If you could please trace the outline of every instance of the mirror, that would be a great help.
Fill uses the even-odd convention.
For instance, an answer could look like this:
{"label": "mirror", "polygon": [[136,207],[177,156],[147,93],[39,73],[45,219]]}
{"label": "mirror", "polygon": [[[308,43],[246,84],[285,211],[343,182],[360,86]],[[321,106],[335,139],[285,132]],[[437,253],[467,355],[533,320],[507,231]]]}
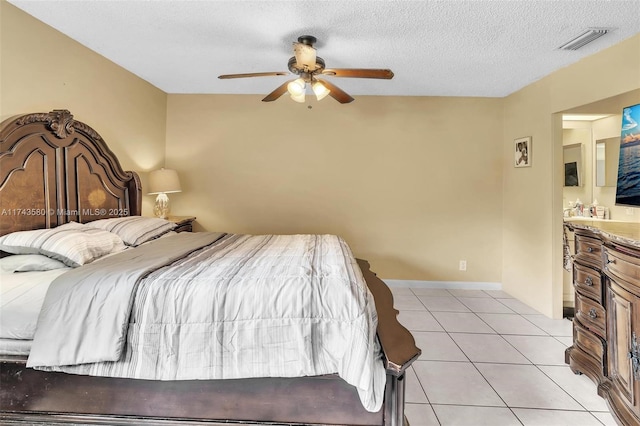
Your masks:
{"label": "mirror", "polygon": [[575,144],[565,145],[563,154],[564,166],[564,187],[578,186],[583,186],[582,177],[582,143],[577,143]]}
{"label": "mirror", "polygon": [[595,178],[596,186],[601,187],[615,187],[616,185],[618,164],[619,159],[620,139],[616,137],[606,139],[596,140]]}

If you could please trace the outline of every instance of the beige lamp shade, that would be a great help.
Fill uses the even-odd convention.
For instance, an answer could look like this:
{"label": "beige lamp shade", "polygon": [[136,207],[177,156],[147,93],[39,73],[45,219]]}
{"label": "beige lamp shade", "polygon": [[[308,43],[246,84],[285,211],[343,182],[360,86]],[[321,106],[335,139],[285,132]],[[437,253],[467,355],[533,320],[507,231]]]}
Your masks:
{"label": "beige lamp shade", "polygon": [[149,190],[148,194],[170,193],[181,192],[181,187],[178,175],[175,170],[167,169],[162,168],[162,169],[150,172],[149,177]]}

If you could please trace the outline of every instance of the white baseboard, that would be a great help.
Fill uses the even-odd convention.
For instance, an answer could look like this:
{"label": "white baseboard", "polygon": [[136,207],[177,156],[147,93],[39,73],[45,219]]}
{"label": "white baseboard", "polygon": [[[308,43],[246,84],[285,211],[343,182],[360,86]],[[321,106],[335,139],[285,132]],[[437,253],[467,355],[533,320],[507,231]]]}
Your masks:
{"label": "white baseboard", "polygon": [[493,282],[468,282],[446,281],[429,281],[382,279],[390,287],[405,287],[416,288],[439,289],[461,289],[484,290],[502,290],[502,284]]}

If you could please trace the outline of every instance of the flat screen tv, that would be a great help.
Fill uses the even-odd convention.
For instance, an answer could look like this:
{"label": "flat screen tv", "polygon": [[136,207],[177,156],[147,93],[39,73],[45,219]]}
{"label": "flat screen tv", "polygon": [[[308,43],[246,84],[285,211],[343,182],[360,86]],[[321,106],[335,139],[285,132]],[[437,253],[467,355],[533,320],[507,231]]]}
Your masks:
{"label": "flat screen tv", "polygon": [[620,152],[616,190],[616,205],[640,207],[640,104],[635,105],[623,108],[620,144]]}

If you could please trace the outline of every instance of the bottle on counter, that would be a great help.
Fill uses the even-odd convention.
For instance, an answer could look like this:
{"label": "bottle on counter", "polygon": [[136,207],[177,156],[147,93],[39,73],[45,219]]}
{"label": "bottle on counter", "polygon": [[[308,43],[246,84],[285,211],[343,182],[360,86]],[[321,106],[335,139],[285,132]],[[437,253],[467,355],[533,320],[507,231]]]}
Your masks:
{"label": "bottle on counter", "polygon": [[584,206],[580,199],[578,198],[575,203],[574,212],[576,213],[573,215],[578,216],[583,216]]}
{"label": "bottle on counter", "polygon": [[597,217],[597,210],[598,202],[595,198],[589,209],[589,216],[592,217]]}

